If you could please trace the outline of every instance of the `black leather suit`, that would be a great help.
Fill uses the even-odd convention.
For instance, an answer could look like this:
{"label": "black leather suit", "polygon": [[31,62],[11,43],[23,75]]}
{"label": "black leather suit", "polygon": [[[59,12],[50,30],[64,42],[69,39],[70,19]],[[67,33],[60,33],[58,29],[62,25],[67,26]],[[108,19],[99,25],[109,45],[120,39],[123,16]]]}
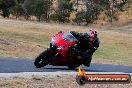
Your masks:
{"label": "black leather suit", "polygon": [[77,43],[77,45],[80,52],[81,50],[81,56],[85,58],[87,58],[85,62],[87,63],[83,64],[89,67],[91,62],[93,53],[96,51],[99,46],[99,42],[100,44],[99,39],[97,36],[97,34],[94,35],[94,41],[91,42],[93,43],[88,43],[90,42],[89,38],[90,37],[85,34],[87,33],[80,33],[73,31],[69,32],[76,38],[80,41]]}

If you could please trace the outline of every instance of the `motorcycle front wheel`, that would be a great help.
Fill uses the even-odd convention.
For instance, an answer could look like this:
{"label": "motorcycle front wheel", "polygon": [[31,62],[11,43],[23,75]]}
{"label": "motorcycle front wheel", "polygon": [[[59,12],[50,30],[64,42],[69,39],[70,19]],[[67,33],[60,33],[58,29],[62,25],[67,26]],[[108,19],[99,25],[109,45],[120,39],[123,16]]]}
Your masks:
{"label": "motorcycle front wheel", "polygon": [[45,66],[49,64],[52,58],[51,51],[52,50],[48,49],[42,52],[42,53],[38,55],[34,62],[34,65],[37,67],[35,68],[40,68]]}

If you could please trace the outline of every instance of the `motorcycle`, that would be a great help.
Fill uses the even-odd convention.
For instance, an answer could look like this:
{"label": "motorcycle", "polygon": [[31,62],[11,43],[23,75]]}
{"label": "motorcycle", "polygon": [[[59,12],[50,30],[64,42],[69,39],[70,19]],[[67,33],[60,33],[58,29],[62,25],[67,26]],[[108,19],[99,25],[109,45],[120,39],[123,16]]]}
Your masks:
{"label": "motorcycle", "polygon": [[86,60],[86,58],[82,58],[80,55],[81,52],[77,49],[77,44],[79,41],[69,32],[60,32],[62,33],[54,34],[51,38],[50,47],[48,48],[39,55],[37,57],[35,60],[34,65],[38,68],[39,68],[43,67],[47,65],[60,66],[68,66],[69,69],[74,69],[78,67],[83,64]]}

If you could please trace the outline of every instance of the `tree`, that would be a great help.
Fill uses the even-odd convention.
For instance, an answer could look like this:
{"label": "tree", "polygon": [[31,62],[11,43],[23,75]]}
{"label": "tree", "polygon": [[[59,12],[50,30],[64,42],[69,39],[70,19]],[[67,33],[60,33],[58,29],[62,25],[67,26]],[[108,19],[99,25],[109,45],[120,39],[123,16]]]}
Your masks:
{"label": "tree", "polygon": [[25,11],[28,15],[32,16],[36,16],[38,19],[38,21],[41,21],[42,16],[46,21],[47,23],[48,19],[48,13],[50,9],[50,5],[51,1],[49,0],[25,0],[24,4],[23,5]]}
{"label": "tree", "polygon": [[102,9],[103,12],[105,12],[105,14],[108,18],[109,22],[111,22],[112,24],[113,20],[117,20],[118,18],[117,14],[118,14],[119,11],[123,11],[124,6],[126,5],[128,0],[93,0],[97,2],[95,3],[98,3]]}
{"label": "tree", "polygon": [[73,2],[72,4],[71,0],[58,0],[58,8],[55,12],[55,13],[51,15],[51,18],[52,20],[62,22],[62,23],[70,21],[69,20],[69,18],[71,13],[74,9],[73,8]]}
{"label": "tree", "polygon": [[84,18],[85,20],[85,11],[81,10],[83,11],[77,13],[76,16],[76,17],[73,21],[77,23],[79,25],[82,23],[80,22],[85,22]]}
{"label": "tree", "polygon": [[2,15],[5,19],[5,17],[9,17],[10,13],[10,8],[16,5],[16,0],[1,0],[0,3],[1,4],[0,7],[2,11]]}
{"label": "tree", "polygon": [[76,18],[73,20],[78,24],[80,24],[82,22],[86,22],[88,25],[88,23],[92,23],[93,21],[97,20],[101,10],[100,6],[95,2],[91,0],[88,0],[86,3],[85,1],[86,9],[81,11],[82,12],[78,12],[76,15]]}
{"label": "tree", "polygon": [[25,0],[22,6],[25,12],[28,16],[32,16],[34,14],[34,10],[35,0]]}
{"label": "tree", "polygon": [[34,14],[38,19],[40,21],[42,17],[43,15],[43,17],[46,21],[46,23],[48,19],[49,5],[50,4],[49,0],[37,0],[34,6]]}
{"label": "tree", "polygon": [[16,1],[20,4],[23,4],[25,0],[18,0]]}
{"label": "tree", "polygon": [[11,8],[13,9],[10,10],[12,15],[16,16],[17,19],[19,16],[24,16],[25,14],[24,10],[21,3],[17,2],[15,6]]}

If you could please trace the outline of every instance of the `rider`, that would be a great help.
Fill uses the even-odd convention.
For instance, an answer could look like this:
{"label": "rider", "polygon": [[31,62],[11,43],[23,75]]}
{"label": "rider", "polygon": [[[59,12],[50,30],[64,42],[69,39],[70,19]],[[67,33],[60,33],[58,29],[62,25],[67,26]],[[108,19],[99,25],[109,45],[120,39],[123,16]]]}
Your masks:
{"label": "rider", "polygon": [[77,38],[79,42],[77,44],[79,51],[81,51],[81,57],[87,58],[84,64],[84,65],[89,67],[91,62],[93,53],[96,51],[99,46],[99,42],[100,44],[99,39],[97,35],[97,31],[94,29],[90,29],[90,31],[85,33],[80,33],[73,31],[70,32],[73,36]]}

